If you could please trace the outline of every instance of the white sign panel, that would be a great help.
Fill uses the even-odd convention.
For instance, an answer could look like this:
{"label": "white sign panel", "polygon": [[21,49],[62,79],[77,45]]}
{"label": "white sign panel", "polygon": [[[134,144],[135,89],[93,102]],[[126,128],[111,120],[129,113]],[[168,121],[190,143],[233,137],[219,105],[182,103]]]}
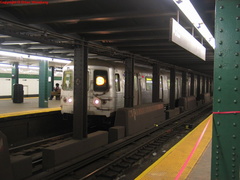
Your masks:
{"label": "white sign panel", "polygon": [[202,59],[205,60],[206,58],[206,48],[197,40],[185,29],[175,20],[172,17],[170,20],[170,31],[171,29],[170,36],[170,40],[175,43]]}

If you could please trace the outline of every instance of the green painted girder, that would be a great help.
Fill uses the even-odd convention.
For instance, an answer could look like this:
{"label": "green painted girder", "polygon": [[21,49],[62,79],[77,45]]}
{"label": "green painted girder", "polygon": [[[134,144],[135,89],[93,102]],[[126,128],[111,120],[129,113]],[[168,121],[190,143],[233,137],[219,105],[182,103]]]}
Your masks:
{"label": "green painted girder", "polygon": [[214,63],[214,104],[213,113],[220,112],[223,114],[214,114],[213,121],[212,155],[211,179],[213,180],[220,179],[218,180],[240,179],[240,173],[239,171],[240,165],[240,113],[232,111],[240,111],[240,0],[217,0],[216,3],[215,36],[216,40],[216,45]]}
{"label": "green painted girder", "polygon": [[41,60],[39,63],[39,68],[40,66],[39,73],[39,107],[45,108],[43,107],[48,107],[48,99],[49,95],[48,86],[48,61]]}
{"label": "green painted girder", "polygon": [[14,64],[13,62],[12,73],[12,85],[20,83],[19,82],[19,68],[18,70],[19,66],[18,68],[19,64],[20,63],[16,62]]}

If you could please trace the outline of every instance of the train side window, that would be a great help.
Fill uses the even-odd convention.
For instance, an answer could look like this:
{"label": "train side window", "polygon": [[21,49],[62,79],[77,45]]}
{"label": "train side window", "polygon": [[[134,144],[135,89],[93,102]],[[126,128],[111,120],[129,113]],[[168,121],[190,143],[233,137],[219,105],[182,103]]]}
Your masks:
{"label": "train side window", "polygon": [[146,85],[146,89],[147,91],[151,91],[152,89],[152,78],[148,77],[145,78]]}
{"label": "train side window", "polygon": [[120,90],[120,78],[119,74],[115,74],[115,84],[116,92],[119,92]]}
{"label": "train side window", "polygon": [[94,91],[99,92],[103,91],[107,91],[109,90],[108,77],[108,72],[104,70],[95,70],[94,73]]}
{"label": "train side window", "polygon": [[65,90],[72,90],[73,88],[73,71],[71,70],[66,70],[68,71],[64,71],[63,76],[62,85],[62,89]]}
{"label": "train side window", "polygon": [[136,92],[138,89],[138,79],[136,75],[134,75],[134,88]]}

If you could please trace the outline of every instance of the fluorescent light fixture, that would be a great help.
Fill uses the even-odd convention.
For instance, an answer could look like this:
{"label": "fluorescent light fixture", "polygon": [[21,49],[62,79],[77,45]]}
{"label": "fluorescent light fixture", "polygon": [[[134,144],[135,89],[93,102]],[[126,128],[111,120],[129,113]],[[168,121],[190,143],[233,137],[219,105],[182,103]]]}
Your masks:
{"label": "fluorescent light fixture", "polygon": [[0,67],[12,67],[12,65],[8,64],[0,64]]}
{"label": "fluorescent light fixture", "polygon": [[14,57],[28,58],[28,55],[19,53],[11,52],[4,51],[0,51],[0,55]]}
{"label": "fluorescent light fixture", "polygon": [[70,60],[62,59],[55,59],[54,57],[53,61],[55,62],[62,63],[67,64],[65,63],[70,63],[71,61]]}
{"label": "fluorescent light fixture", "polygon": [[6,35],[0,34],[0,38],[10,38],[10,36]]}
{"label": "fluorescent light fixture", "polygon": [[50,46],[51,45],[48,46],[44,45],[46,46],[40,45],[33,45],[27,49],[62,49],[62,47]]}
{"label": "fluorescent light fixture", "polygon": [[189,0],[173,0],[175,3],[179,8],[185,15],[194,26],[205,39],[210,45],[214,50],[215,48],[215,40],[214,38],[208,29],[199,15],[192,4]]}
{"label": "fluorescent light fixture", "polygon": [[57,49],[49,51],[49,53],[73,53],[74,51],[75,50],[67,49]]}
{"label": "fluorescent light fixture", "polygon": [[67,56],[72,57],[74,56],[74,53],[68,53]]}
{"label": "fluorescent light fixture", "polygon": [[41,44],[39,42],[35,42],[29,41],[25,40],[27,41],[5,41],[0,44],[3,45],[18,45],[33,44]]}
{"label": "fluorescent light fixture", "polygon": [[40,56],[30,55],[29,58],[35,60],[40,60],[51,61],[52,59],[52,58]]}
{"label": "fluorescent light fixture", "polygon": [[19,68],[30,69],[37,69],[38,71],[39,67],[35,66],[29,66],[19,65]]}
{"label": "fluorescent light fixture", "polygon": [[65,64],[71,62],[71,60],[64,59],[60,59],[47,57],[42,56],[30,55],[18,53],[13,52],[1,51],[0,50],[0,55],[5,56],[15,57],[28,58],[33,60],[37,60],[52,61],[60,63],[64,63]]}

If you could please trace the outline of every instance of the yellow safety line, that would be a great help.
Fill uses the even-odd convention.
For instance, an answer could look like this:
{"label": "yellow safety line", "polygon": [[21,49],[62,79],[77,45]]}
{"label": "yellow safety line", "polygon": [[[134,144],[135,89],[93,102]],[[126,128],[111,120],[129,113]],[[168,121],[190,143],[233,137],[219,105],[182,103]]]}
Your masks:
{"label": "yellow safety line", "polygon": [[18,116],[32,114],[41,113],[55,111],[61,110],[61,108],[59,107],[55,107],[57,108],[47,108],[39,110],[38,108],[38,110],[34,110],[24,111],[16,112],[8,113],[0,114],[0,118],[4,118],[9,117]]}
{"label": "yellow safety line", "polygon": [[[212,118],[212,115],[211,115],[207,118],[198,126],[186,136],[178,143],[174,146],[166,153],[154,163],[135,179],[136,180],[174,180],[174,179],[180,170],[190,153],[196,143],[204,128],[207,123],[209,118]],[[212,138],[212,121],[210,121],[209,125],[199,145],[184,171],[179,179],[184,180],[185,180],[195,165]]]}
{"label": "yellow safety line", "polygon": [[[24,99],[32,99],[37,98],[39,97],[24,97]],[[12,98],[0,98],[0,100],[12,100]]]}

